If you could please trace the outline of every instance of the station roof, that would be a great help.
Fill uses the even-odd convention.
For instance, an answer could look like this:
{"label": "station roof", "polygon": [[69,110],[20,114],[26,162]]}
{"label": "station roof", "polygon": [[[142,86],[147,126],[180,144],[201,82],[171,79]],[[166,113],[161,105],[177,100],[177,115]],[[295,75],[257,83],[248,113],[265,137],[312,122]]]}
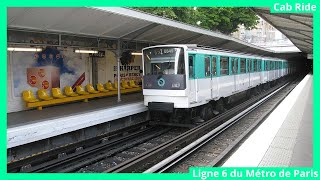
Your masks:
{"label": "station roof", "polygon": [[[193,26],[179,22],[126,8],[114,7],[90,7],[68,8],[8,8],[7,21],[9,29],[22,29],[49,32],[65,33],[69,34],[102,37],[160,44],[195,44],[255,54],[269,56],[283,57],[284,53],[275,53],[274,51],[263,48],[220,33]],[[261,17],[268,21],[284,34],[303,52],[308,53],[312,52],[312,16],[306,15],[300,15],[270,14],[268,9],[260,8],[253,8]]]}
{"label": "station roof", "polygon": [[288,14],[278,14],[280,13],[275,14],[271,14],[269,8],[252,8],[258,15],[269,23],[277,29],[282,33],[301,51],[308,54],[312,54],[313,52],[313,15],[311,14],[298,14],[294,13]]}
{"label": "station roof", "polygon": [[126,8],[112,7],[87,7],[85,8],[8,8],[7,20],[9,29],[23,29],[48,32],[53,32],[102,37],[145,42],[160,44],[197,44],[205,46],[216,47],[237,51],[269,56],[274,56],[274,51],[250,44],[232,37],[219,33],[171,20]]}

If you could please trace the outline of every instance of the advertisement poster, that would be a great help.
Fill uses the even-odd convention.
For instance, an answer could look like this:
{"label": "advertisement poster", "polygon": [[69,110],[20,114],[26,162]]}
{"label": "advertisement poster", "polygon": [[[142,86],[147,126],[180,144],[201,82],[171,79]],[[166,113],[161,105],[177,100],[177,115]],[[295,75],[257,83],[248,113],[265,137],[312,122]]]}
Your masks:
{"label": "advertisement poster", "polygon": [[58,87],[62,88],[66,86],[74,86],[76,82],[78,84],[82,84],[86,80],[85,75],[85,63],[89,56],[85,54],[78,54],[73,52],[73,49],[67,49],[59,50],[55,47],[47,47],[40,52],[12,52],[12,65],[14,92],[14,97],[20,97],[23,90],[31,90],[35,92],[39,89],[45,89],[49,91],[53,88]]}

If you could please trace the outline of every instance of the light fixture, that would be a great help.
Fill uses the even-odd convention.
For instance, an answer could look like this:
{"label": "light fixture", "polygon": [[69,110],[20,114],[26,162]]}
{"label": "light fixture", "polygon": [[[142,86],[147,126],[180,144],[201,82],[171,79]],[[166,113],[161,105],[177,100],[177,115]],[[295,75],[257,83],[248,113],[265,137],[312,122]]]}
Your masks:
{"label": "light fixture", "polygon": [[142,56],[142,53],[138,52],[132,52],[131,55],[136,55],[139,56],[137,55]]}
{"label": "light fixture", "polygon": [[75,50],[75,53],[90,53],[95,54],[93,53],[98,53],[98,51],[94,50]]}
{"label": "light fixture", "polygon": [[42,48],[26,48],[12,47],[8,47],[7,50],[10,51],[22,51],[33,52],[37,52],[42,51]]}

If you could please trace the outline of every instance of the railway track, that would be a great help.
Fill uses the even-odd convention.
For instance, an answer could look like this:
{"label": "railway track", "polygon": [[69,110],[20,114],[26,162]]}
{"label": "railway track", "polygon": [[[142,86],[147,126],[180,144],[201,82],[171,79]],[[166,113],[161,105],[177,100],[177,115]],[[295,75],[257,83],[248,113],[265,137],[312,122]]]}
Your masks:
{"label": "railway track", "polygon": [[[185,128],[157,126],[149,126],[145,124],[136,127],[119,134],[114,134],[115,137],[109,136],[92,141],[88,140],[83,142],[72,145],[72,148],[68,147],[64,147],[49,153],[44,153],[37,156],[14,162],[8,164],[8,172],[142,172],[149,169],[147,172],[163,172],[174,166],[197,149],[191,150],[181,153],[182,150],[199,141],[207,133],[214,131],[214,137],[230,127],[238,121],[231,121],[228,119],[234,119],[238,113],[244,111],[244,114],[240,115],[241,118],[254,110],[245,110],[253,106],[259,101],[260,105],[265,101],[264,96],[273,97],[268,95],[275,91],[283,85],[278,85],[261,94],[246,101],[234,107],[210,120],[203,123],[191,129]],[[158,163],[164,161],[169,162],[167,158],[177,153],[185,154],[178,158],[171,159],[169,163],[160,168]],[[155,165],[160,169],[154,171],[149,168]],[[199,148],[205,144],[200,143]],[[225,158],[220,157],[222,161]],[[221,127],[226,124],[228,126]]]}
{"label": "railway track", "polygon": [[[93,172],[89,167],[93,164],[107,158],[112,159],[110,167],[115,166],[125,160],[127,158],[121,158],[121,152],[127,152],[127,155],[135,155],[134,150],[130,153],[129,149],[141,145],[147,144],[151,140],[155,142],[152,146],[139,149],[136,150],[137,155],[138,154],[160,144],[164,141],[171,138],[186,130],[182,128],[178,129],[169,127],[153,126],[148,126],[144,123],[133,127],[124,129],[116,133],[109,134],[105,136],[93,139],[87,140],[83,142],[73,144],[37,155],[14,162],[8,163],[8,172],[86,172]],[[155,138],[161,139],[157,142]],[[97,168],[94,172],[99,172]]]}

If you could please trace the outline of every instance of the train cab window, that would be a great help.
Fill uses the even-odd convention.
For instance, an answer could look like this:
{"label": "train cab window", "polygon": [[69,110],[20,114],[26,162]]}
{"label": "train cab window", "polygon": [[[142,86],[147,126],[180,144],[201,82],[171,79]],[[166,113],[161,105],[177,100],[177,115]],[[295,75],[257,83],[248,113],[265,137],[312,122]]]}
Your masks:
{"label": "train cab window", "polygon": [[193,56],[189,56],[189,78],[194,78],[194,57]]}
{"label": "train cab window", "polygon": [[246,62],[245,58],[240,58],[240,73],[246,73]]}
{"label": "train cab window", "polygon": [[204,62],[205,60],[205,75],[206,77],[210,77],[211,76],[210,73],[210,57],[205,57]]}
{"label": "train cab window", "polygon": [[232,66],[232,74],[238,74],[238,58],[231,58]]}
{"label": "train cab window", "polygon": [[223,75],[228,75],[229,73],[229,58],[227,57],[220,57],[220,74]]}
{"label": "train cab window", "polygon": [[216,62],[217,58],[216,57],[212,57],[212,75],[215,76],[217,75],[217,69]]}

